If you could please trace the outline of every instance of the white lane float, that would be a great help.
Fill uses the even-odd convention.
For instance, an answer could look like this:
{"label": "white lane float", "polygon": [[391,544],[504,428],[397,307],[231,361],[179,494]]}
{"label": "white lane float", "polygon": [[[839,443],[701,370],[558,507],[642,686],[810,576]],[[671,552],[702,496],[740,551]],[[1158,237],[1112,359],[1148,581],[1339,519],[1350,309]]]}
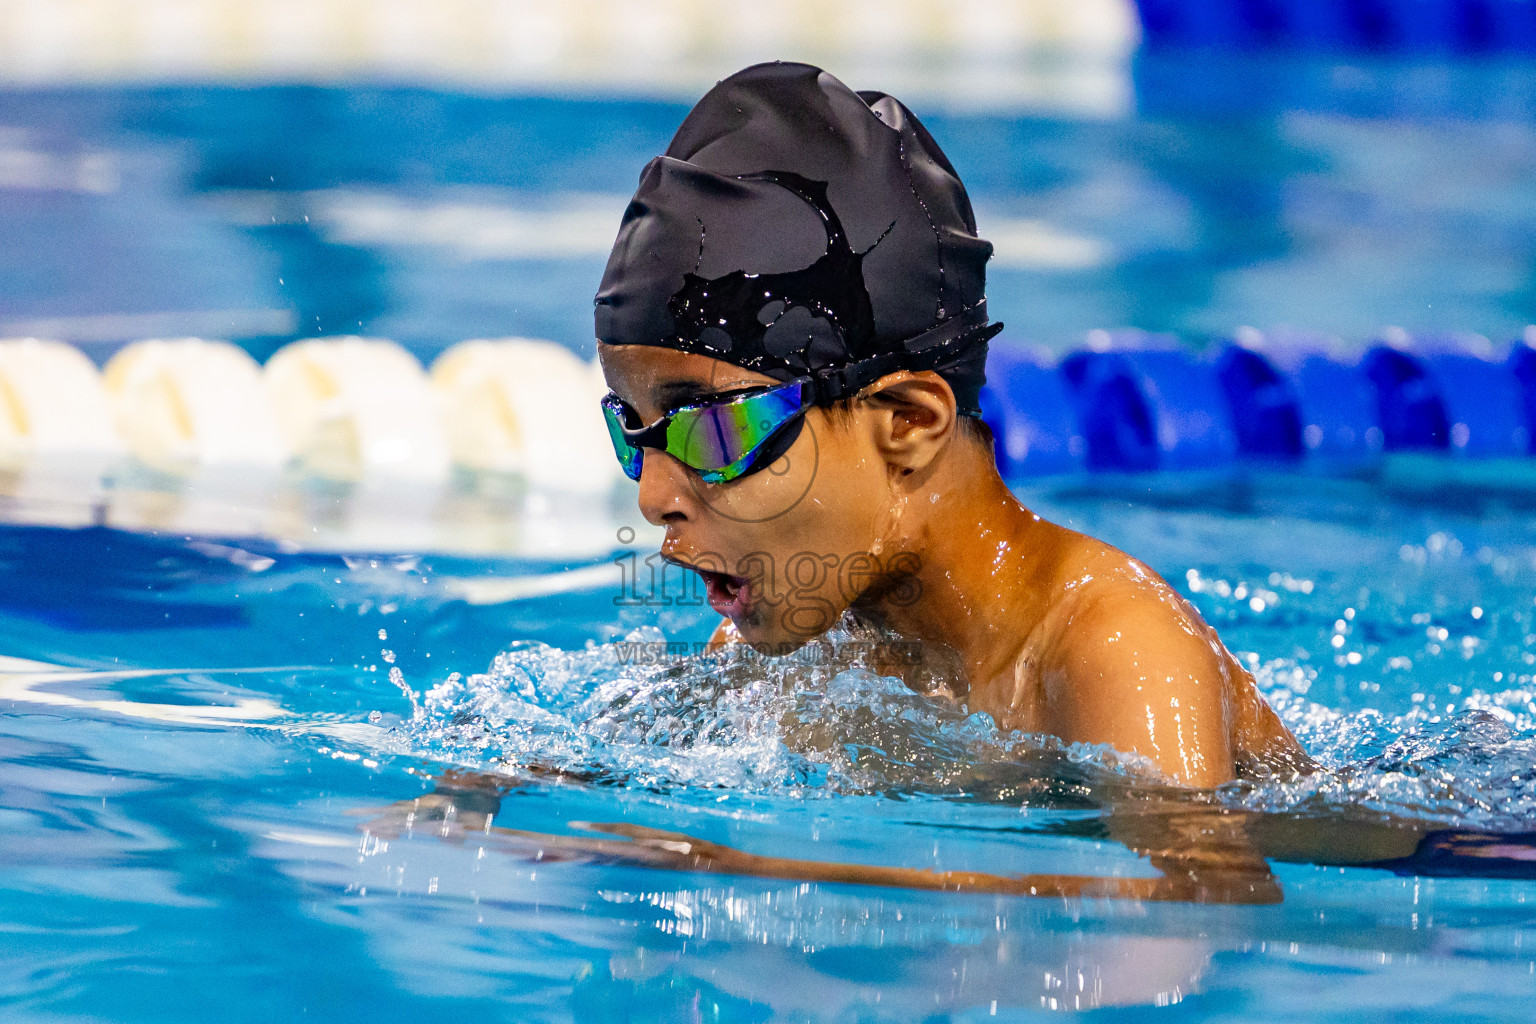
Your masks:
{"label": "white lane float", "polygon": [[119,436],[133,459],[162,477],[146,479],[130,465],[113,487],[108,519],[113,526],[192,533],[260,533],[266,530],[280,475],[288,456],[258,364],[247,352],[228,342],[185,338],[141,340],[118,351],[104,367],[103,380]]}
{"label": "white lane float", "polygon": [[310,481],[340,485],[328,491],[303,484],[284,489],[270,532],[301,544],[317,543],[343,550],[426,550],[441,546],[440,503],[452,469],[439,401],[417,359],[400,345],[383,339],[347,336],[293,342],[270,357],[263,372],[282,434],[293,456],[291,466]]}
{"label": "white lane float", "polygon": [[113,424],[99,374],[90,360],[74,346],[58,341],[25,338],[0,340],[0,475],[0,495],[7,499],[6,518],[16,521],[43,522],[59,525],[79,525],[93,521],[103,491],[102,478],[107,468],[121,455],[122,447]]}
{"label": "white lane float", "polygon": [[593,494],[609,492],[620,474],[597,404],[606,390],[594,368],[567,349],[552,342],[518,338],[470,340],[451,347],[438,357],[431,368],[432,383],[441,400],[444,422],[454,461],[467,469],[488,473],[522,476],[532,488]]}
{"label": "white lane float", "polygon": [[418,360],[402,347],[387,340],[349,336],[293,342],[280,350],[265,364],[264,376],[283,441],[304,473],[328,480],[353,483],[375,478],[439,486],[447,480],[451,461],[438,400]]}
{"label": "white lane float", "polygon": [[[0,519],[76,526],[102,521],[121,528],[215,535],[266,535],[346,550],[512,550],[565,556],[606,552],[613,545],[615,505],[608,500],[621,475],[596,404],[606,389],[599,368],[552,342],[515,338],[472,340],[445,351],[427,374],[415,357],[394,342],[357,337],[296,341],[277,352],[263,368],[235,344],[192,338],[145,340],[120,349],[102,372],[74,345],[31,339],[0,341]],[[455,463],[465,475],[458,486],[447,487]]]}
{"label": "white lane float", "polygon": [[227,342],[186,339],[139,341],[119,351],[105,366],[102,377],[111,402],[117,431],[130,454],[154,469],[183,475],[198,466],[231,465],[277,469],[289,458],[258,363],[242,349]]}
{"label": "white lane float", "polygon": [[93,363],[75,347],[61,342],[27,338],[0,340],[0,467],[15,472],[36,459],[87,453],[114,457],[122,450],[109,413],[100,377]]}

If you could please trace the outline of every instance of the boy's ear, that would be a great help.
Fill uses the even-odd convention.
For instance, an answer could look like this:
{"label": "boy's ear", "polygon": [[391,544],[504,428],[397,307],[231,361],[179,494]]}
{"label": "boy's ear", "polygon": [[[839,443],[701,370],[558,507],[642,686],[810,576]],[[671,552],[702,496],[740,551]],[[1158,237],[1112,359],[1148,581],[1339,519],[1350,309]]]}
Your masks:
{"label": "boy's ear", "polygon": [[957,404],[950,385],[934,371],[904,371],[884,376],[864,391],[861,397],[874,413],[875,442],[889,464],[904,475],[928,467],[951,440],[957,426]]}

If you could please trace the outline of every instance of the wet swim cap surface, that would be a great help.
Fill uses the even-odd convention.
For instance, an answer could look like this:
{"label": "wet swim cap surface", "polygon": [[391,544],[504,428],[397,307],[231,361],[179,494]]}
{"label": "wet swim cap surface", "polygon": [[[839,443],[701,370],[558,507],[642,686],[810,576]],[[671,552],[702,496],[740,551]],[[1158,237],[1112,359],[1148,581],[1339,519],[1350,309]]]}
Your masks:
{"label": "wet swim cap surface", "polygon": [[905,106],[881,92],[855,93],[830,75],[804,63],[755,65],[721,82],[691,110],[665,154],[648,163],[625,215],[595,302],[596,337],[604,343],[657,345],[708,355],[781,379],[811,375],[823,381],[822,399],[832,401],[895,369],[936,369],[950,382],[962,412],[976,416],[987,341],[1001,326],[986,323],[984,267],[993,247],[978,237],[966,190],[936,143]]}

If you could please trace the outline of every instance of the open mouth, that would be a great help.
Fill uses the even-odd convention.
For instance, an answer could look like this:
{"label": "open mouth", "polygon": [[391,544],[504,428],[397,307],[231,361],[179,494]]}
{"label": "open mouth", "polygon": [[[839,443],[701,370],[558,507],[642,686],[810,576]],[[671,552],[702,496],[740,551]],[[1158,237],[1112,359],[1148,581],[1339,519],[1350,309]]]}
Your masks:
{"label": "open mouth", "polygon": [[707,600],[712,609],[722,616],[738,621],[746,615],[750,608],[750,588],[748,578],[729,574],[681,562],[675,562],[680,566],[698,574],[705,584]]}
{"label": "open mouth", "polygon": [[707,602],[718,613],[734,621],[743,618],[749,610],[749,586],[746,578],[704,569],[695,569],[705,582]]}

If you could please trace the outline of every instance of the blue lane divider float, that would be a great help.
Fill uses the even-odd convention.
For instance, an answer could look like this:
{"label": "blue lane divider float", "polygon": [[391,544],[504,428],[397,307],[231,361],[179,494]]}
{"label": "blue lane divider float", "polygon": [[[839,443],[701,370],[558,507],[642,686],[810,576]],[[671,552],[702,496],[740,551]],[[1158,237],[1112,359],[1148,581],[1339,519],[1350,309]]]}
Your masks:
{"label": "blue lane divider float", "polygon": [[1238,453],[1238,439],[1214,367],[1194,360],[1166,336],[1102,336],[1099,341],[1114,345],[1128,342],[1137,347],[1077,352],[1061,363],[1086,442],[1089,468],[1130,471],[1198,469],[1229,464]]}
{"label": "blue lane divider float", "polygon": [[1298,389],[1295,382],[1279,372],[1267,358],[1235,343],[1223,346],[1216,361],[1217,377],[1233,415],[1239,450],[1244,454],[1255,458],[1288,461],[1299,459],[1304,453],[1304,428]]}
{"label": "blue lane divider float", "polygon": [[1269,46],[1418,53],[1504,51],[1529,53],[1536,49],[1536,5],[1529,0],[1137,0],[1144,36],[1151,45],[1247,48]]}
{"label": "blue lane divider float", "polygon": [[1326,338],[1290,337],[1268,338],[1258,334],[1246,345],[1234,341],[1225,342],[1215,362],[1239,432],[1240,451],[1247,457],[1285,461],[1303,458],[1336,466],[1369,463],[1384,447],[1375,389],[1358,360],[1335,359],[1321,353],[1333,344]]}
{"label": "blue lane divider float", "polygon": [[1297,389],[1303,421],[1303,444],[1309,456],[1335,463],[1366,463],[1379,456],[1384,447],[1384,435],[1379,422],[1378,404],[1371,381],[1358,361],[1338,362],[1317,353],[1307,353],[1297,359],[1289,373]]}
{"label": "blue lane divider float", "polygon": [[987,364],[987,383],[983,388],[980,401],[984,420],[993,432],[998,465],[1004,476],[1063,474],[1084,468],[1087,445],[1077,426],[1077,418],[1062,375],[1044,358],[1024,347],[1004,343],[991,346]]}
{"label": "blue lane divider float", "polygon": [[1445,450],[1479,457],[1524,455],[1530,452],[1530,432],[1520,382],[1508,366],[1465,352],[1439,350],[1432,341],[1419,353],[1379,344],[1368,351],[1363,361],[1376,389],[1387,450]]}
{"label": "blue lane divider float", "polygon": [[1358,356],[1337,355],[1338,344],[1297,335],[1269,339],[1256,332],[1218,344],[1201,357],[1191,354],[1170,336],[1093,332],[1090,349],[1069,354],[1055,368],[1031,350],[1003,341],[993,345],[982,402],[984,418],[996,437],[999,466],[1012,477],[1088,470],[1134,472],[1220,468],[1239,460],[1336,468],[1367,466],[1385,451],[1437,451],[1468,458],[1517,457],[1536,453],[1536,346],[1517,343],[1506,360],[1449,339],[1400,339],[1375,344]]}
{"label": "blue lane divider float", "polygon": [[1513,345],[1507,365],[1515,378],[1520,390],[1525,423],[1532,453],[1536,455],[1536,348],[1531,347],[1536,341],[1536,328],[1527,328],[1526,339]]}

